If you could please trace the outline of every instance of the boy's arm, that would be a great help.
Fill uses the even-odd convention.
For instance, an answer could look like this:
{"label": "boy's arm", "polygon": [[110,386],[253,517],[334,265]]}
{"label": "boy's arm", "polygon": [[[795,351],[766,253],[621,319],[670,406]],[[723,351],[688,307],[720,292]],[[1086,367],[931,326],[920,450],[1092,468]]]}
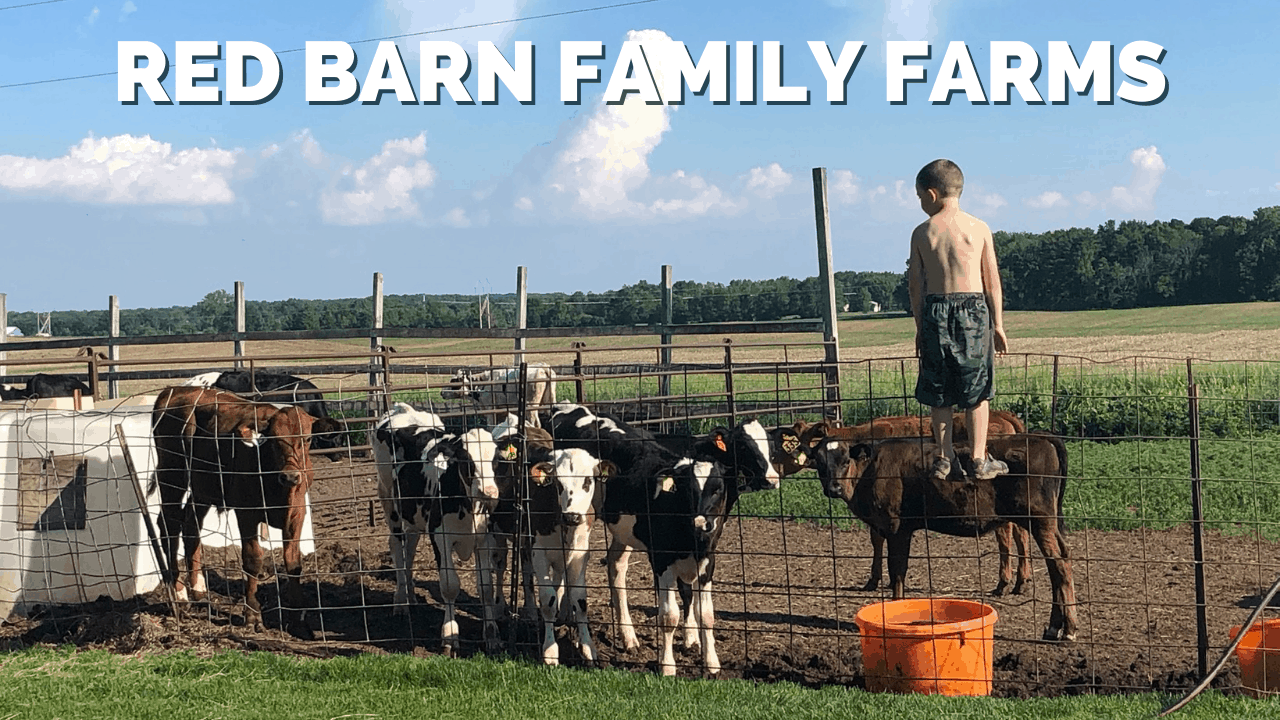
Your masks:
{"label": "boy's arm", "polygon": [[912,235],[908,267],[908,282],[910,302],[910,308],[916,327],[916,342],[917,352],[919,355],[921,339],[923,288],[924,283],[923,272],[923,266],[918,247],[917,237],[919,233],[919,227]]}
{"label": "boy's arm", "polygon": [[994,247],[993,240],[988,230],[985,238],[981,261],[982,283],[985,296],[992,320],[994,333],[994,350],[1000,354],[1008,351],[1008,341],[1004,331],[1002,308],[1003,303],[1002,288]]}

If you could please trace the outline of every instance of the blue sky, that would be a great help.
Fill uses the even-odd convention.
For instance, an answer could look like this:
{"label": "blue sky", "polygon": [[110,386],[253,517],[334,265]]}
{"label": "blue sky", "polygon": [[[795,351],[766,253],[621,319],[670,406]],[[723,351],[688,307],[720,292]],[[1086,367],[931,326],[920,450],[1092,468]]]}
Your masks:
{"label": "blue sky", "polygon": [[[892,0],[791,3],[665,1],[398,40],[416,91],[419,39],[457,41],[477,60],[476,42],[493,40],[510,60],[515,40],[536,46],[536,104],[521,105],[503,88],[498,105],[401,105],[389,94],[377,105],[311,106],[305,102],[303,53],[281,54],[284,79],[278,97],[257,106],[121,105],[114,76],[0,89],[0,216],[4,217],[1,287],[12,311],[99,308],[115,293],[124,307],[186,305],[242,279],[252,300],[367,296],[373,271],[383,272],[388,293],[510,291],[517,265],[527,265],[531,292],[602,290],[658,277],[661,264],[673,264],[676,278],[709,281],[812,275],[816,270],[811,168],[828,168],[835,264],[841,270],[900,270],[911,228],[923,219],[911,187],[916,170],[935,157],[950,157],[967,173],[962,205],[998,230],[1040,231],[1128,218],[1161,219],[1251,214],[1257,207],[1280,204],[1280,149],[1271,120],[1280,116],[1280,81],[1268,71],[1279,58],[1269,31],[1280,26],[1280,3],[1078,2],[1053,5],[1005,0]],[[281,53],[315,40],[357,40],[594,7],[592,0],[380,0],[376,2],[224,2],[211,9],[154,0],[66,1],[0,11],[0,85],[114,71],[119,40],[149,40],[174,57],[175,40],[256,40]],[[948,106],[929,104],[929,84],[910,85],[906,105],[886,102],[884,44],[889,40],[930,40],[932,59],[920,61],[933,83],[949,41],[965,41],[988,94],[990,41],[1023,40],[1047,63],[1049,41],[1067,41],[1081,58],[1092,40],[1163,45],[1168,95],[1157,105],[1103,104],[1072,94],[1067,105],[973,105],[959,93]],[[643,105],[633,93],[621,107],[600,100],[619,52],[629,36],[655,47],[670,38],[687,43],[696,58],[709,40],[783,43],[786,84],[810,87],[810,105],[717,104],[688,94],[684,106]],[[581,106],[564,105],[559,98],[559,42],[597,39],[607,46],[599,84],[584,84]],[[805,43],[824,40],[837,53],[847,39],[868,44],[848,84],[848,104],[828,104],[823,77]],[[376,44],[359,44],[356,77],[363,79]],[[1034,83],[1046,95],[1048,71]],[[1116,68],[1113,89],[1127,78]]]}

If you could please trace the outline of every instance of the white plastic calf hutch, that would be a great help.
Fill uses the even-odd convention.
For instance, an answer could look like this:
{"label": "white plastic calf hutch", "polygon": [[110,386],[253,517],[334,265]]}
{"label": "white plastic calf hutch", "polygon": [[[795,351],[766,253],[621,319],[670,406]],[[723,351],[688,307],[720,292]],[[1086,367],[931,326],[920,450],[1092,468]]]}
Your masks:
{"label": "white plastic calf hutch", "polygon": [[[122,425],[134,466],[145,491],[153,479],[156,453],[150,430],[153,395],[94,405],[91,399],[83,399],[81,411],[72,410],[70,397],[28,403],[0,403],[0,622],[14,611],[23,614],[34,604],[87,603],[105,595],[118,600],[156,589],[160,576],[114,427]],[[233,511],[225,513],[210,512],[204,523],[202,542],[213,547],[240,544]],[[315,552],[308,498],[308,511],[303,529],[302,553]],[[159,496],[154,492],[147,498],[148,510],[158,528]],[[280,548],[280,531],[271,528],[264,549]]]}

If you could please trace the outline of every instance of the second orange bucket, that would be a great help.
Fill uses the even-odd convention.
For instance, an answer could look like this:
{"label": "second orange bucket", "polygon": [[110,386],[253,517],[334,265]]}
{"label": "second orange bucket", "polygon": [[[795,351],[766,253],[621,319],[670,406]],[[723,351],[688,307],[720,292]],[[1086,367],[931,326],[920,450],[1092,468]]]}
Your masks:
{"label": "second orange bucket", "polygon": [[[1241,683],[1246,693],[1256,697],[1260,697],[1280,691],[1280,618],[1256,622],[1248,631],[1235,651],[1241,665]],[[1228,631],[1232,640],[1239,634],[1240,626],[1235,626]]]}
{"label": "second orange bucket", "polygon": [[992,689],[993,671],[993,635],[997,614],[994,608],[981,602],[957,599],[935,598],[898,600],[871,604],[860,609],[855,619],[860,631],[867,687],[869,691],[953,695],[989,695]]}

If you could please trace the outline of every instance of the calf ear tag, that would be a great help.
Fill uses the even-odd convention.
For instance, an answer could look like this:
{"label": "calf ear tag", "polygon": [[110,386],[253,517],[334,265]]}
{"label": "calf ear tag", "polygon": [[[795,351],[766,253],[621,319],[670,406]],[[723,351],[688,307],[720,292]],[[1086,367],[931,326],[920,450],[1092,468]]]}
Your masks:
{"label": "calf ear tag", "polygon": [[262,444],[263,436],[247,426],[243,426],[239,428],[239,433],[244,444],[250,447],[257,447]]}
{"label": "calf ear tag", "polygon": [[801,444],[798,437],[792,434],[784,433],[782,436],[782,447],[785,452],[790,455],[794,455],[799,448]]}
{"label": "calf ear tag", "polygon": [[795,457],[796,462],[800,465],[806,465],[808,457],[805,452],[801,451]]}
{"label": "calf ear tag", "polygon": [[717,434],[715,437],[714,442],[715,446],[722,452],[727,452],[727,447],[724,441],[723,435]]}
{"label": "calf ear tag", "polygon": [[541,466],[536,466],[531,469],[531,477],[535,485],[542,486],[547,486],[550,482],[550,477]]}
{"label": "calf ear tag", "polygon": [[500,451],[499,456],[502,461],[511,461],[515,460],[518,454],[518,451],[514,443],[504,446]]}
{"label": "calf ear tag", "polygon": [[662,493],[669,493],[673,491],[674,487],[674,478],[670,476],[663,476],[661,479],[654,497],[657,498]]}

